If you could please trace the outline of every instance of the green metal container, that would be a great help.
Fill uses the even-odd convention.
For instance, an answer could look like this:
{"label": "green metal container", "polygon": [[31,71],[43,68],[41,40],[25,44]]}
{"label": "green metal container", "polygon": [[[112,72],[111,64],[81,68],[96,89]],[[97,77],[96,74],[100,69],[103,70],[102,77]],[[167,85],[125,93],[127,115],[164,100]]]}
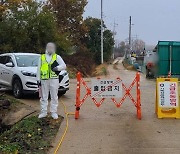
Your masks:
{"label": "green metal container", "polygon": [[158,76],[168,76],[168,74],[170,71],[172,75],[175,76],[180,76],[180,42],[170,41],[159,41],[157,47],[156,47],[159,60],[158,63]]}
{"label": "green metal container", "polygon": [[166,60],[162,61],[159,61],[158,70],[158,76],[167,76],[169,71],[169,61],[164,61]]}
{"label": "green metal container", "polygon": [[175,61],[180,61],[180,42],[174,42],[172,46],[172,60]]}
{"label": "green metal container", "polygon": [[172,75],[179,76],[180,76],[180,60],[178,61],[172,61]]}
{"label": "green metal container", "polygon": [[169,42],[159,42],[158,45],[158,51],[159,61],[164,61],[169,60]]}

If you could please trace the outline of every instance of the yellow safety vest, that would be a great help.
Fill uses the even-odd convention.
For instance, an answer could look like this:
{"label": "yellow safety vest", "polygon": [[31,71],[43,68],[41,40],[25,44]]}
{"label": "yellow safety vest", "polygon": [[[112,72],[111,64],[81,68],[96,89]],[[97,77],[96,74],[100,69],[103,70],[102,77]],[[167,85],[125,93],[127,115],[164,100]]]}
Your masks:
{"label": "yellow safety vest", "polygon": [[54,62],[55,61],[57,60],[57,54],[53,54],[52,57],[51,62],[49,63],[47,62],[45,54],[41,55],[41,65],[40,69],[41,75],[41,80],[54,79],[58,78],[58,74],[57,76],[56,74],[53,70],[52,72],[51,66]]}

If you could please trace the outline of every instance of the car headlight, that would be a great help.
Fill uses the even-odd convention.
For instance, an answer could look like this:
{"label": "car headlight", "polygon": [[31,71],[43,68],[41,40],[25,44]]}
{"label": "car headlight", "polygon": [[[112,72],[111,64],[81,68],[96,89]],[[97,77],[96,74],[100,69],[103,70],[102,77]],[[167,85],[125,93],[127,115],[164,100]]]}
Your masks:
{"label": "car headlight", "polygon": [[36,74],[31,72],[23,71],[20,72],[25,76],[37,77],[36,76]]}

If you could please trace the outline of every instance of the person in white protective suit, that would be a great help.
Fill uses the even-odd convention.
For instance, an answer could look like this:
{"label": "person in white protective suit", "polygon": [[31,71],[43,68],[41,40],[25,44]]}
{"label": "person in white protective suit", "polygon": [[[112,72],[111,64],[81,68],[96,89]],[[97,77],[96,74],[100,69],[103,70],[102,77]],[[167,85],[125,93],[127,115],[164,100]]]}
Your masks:
{"label": "person in white protective suit", "polygon": [[58,105],[58,97],[59,79],[59,72],[66,69],[66,65],[63,60],[60,56],[56,54],[56,45],[53,43],[48,43],[46,47],[46,51],[45,54],[42,54],[39,60],[38,68],[37,72],[37,76],[38,86],[40,86],[41,92],[40,105],[41,103],[41,111],[38,118],[43,118],[47,116],[47,111],[49,94],[50,92],[51,100],[50,105],[50,109],[51,115],[53,119],[58,119],[57,109]]}

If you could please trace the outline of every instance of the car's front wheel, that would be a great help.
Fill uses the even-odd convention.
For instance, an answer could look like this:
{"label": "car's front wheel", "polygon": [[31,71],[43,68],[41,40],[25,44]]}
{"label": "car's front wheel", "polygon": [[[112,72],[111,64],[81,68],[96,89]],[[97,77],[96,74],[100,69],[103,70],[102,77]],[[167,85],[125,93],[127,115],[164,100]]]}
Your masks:
{"label": "car's front wheel", "polygon": [[15,79],[12,86],[13,94],[15,98],[21,98],[23,95],[23,87],[20,79]]}

